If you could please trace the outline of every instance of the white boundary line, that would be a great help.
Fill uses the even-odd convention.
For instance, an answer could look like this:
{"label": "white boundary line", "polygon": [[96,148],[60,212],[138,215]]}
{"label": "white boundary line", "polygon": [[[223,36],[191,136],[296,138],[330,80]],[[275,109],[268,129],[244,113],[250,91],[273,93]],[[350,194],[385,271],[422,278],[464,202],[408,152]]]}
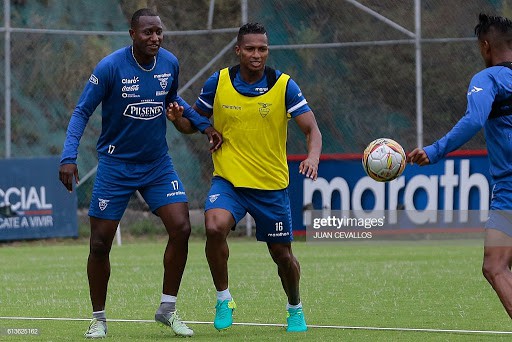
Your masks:
{"label": "white boundary line", "polygon": [[[383,327],[346,326],[324,325],[314,325],[308,324],[308,328],[346,329],[359,330],[390,331],[430,332],[439,333],[454,333],[477,334],[509,335],[512,335],[512,331],[473,330],[451,329],[440,329],[418,328]],[[89,318],[70,318],[48,317],[14,317],[0,316],[0,320],[44,320],[67,321],[89,321]],[[285,324],[261,323],[248,323],[236,322],[232,325],[251,326],[264,326],[285,327]],[[144,320],[122,319],[108,319],[109,322],[124,322],[147,323],[154,323],[154,320]],[[213,322],[195,321],[183,321],[187,324],[213,324]]]}

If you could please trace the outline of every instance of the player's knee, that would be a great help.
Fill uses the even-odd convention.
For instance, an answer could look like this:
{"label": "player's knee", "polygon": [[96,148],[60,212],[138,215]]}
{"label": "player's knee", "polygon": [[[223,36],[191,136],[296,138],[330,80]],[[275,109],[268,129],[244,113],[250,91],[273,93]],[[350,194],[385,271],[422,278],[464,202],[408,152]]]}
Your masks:
{"label": "player's knee", "polygon": [[296,264],[295,259],[292,254],[283,254],[278,256],[274,259],[274,260],[276,264],[280,268],[285,269],[289,269],[293,268],[297,266],[297,262]]}
{"label": "player's knee", "polygon": [[169,229],[167,229],[168,231],[169,237],[172,239],[179,239],[181,240],[186,239],[186,240],[190,237],[191,231],[191,226],[189,221],[185,219],[183,221],[177,222]]}
{"label": "player's knee", "polygon": [[495,277],[497,268],[492,263],[488,262],[485,261],[485,258],[482,267],[482,273],[485,278],[491,283],[494,278]]}
{"label": "player's knee", "polygon": [[273,247],[275,248],[269,248],[269,250],[273,260],[279,267],[284,268],[288,268],[293,266],[298,263],[296,262],[295,258],[291,252],[288,248],[277,248]]}
{"label": "player's knee", "polygon": [[208,240],[221,240],[225,239],[230,229],[229,227],[216,217],[207,216],[205,219],[205,228],[206,236]]}
{"label": "player's knee", "polygon": [[482,268],[482,272],[484,276],[488,281],[492,282],[499,276],[505,272],[509,271],[508,265],[509,261],[505,259],[503,255],[497,255],[493,253],[485,252]]}
{"label": "player's knee", "polygon": [[216,225],[210,225],[206,224],[205,227],[206,236],[208,240],[220,240],[224,238],[225,238],[225,233],[224,235],[223,230],[220,226]]}
{"label": "player's knee", "polygon": [[108,258],[111,248],[111,244],[110,244],[105,241],[101,239],[92,239],[90,243],[90,256],[95,258],[98,259]]}

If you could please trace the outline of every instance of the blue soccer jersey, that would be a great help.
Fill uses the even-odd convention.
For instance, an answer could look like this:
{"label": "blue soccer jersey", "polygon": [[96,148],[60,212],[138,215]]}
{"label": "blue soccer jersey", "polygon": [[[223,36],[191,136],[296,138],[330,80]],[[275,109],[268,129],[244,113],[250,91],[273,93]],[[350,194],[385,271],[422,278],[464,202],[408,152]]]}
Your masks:
{"label": "blue soccer jersey", "polygon": [[446,135],[431,145],[423,148],[432,164],[437,162],[447,154],[457,149],[469,140],[483,127],[490,163],[490,173],[494,181],[512,181],[512,147],[511,143],[512,129],[512,114],[489,118],[493,105],[512,96],[512,70],[504,66],[494,66],[482,70],[473,77],[470,83],[467,94],[467,109],[465,114]]}
{"label": "blue soccer jersey", "polygon": [[[285,103],[287,111],[291,116],[292,118],[311,110],[299,87],[296,82],[290,79],[286,88]],[[220,71],[217,71],[206,81],[201,91],[201,93],[195,104],[198,108],[207,113],[212,114],[213,112],[213,105],[218,82],[219,82],[219,75]],[[234,88],[241,94],[248,96],[256,96],[268,92],[267,80],[265,72],[261,79],[255,83],[249,84],[242,79],[238,71],[233,81]],[[276,69],[276,79],[283,73]]]}
{"label": "blue soccer jersey", "polygon": [[177,94],[179,70],[179,64],[177,58],[167,50],[160,48],[154,65],[144,66],[145,70],[136,63],[131,51],[131,46],[117,50],[100,61],[90,77],[70,119],[61,159],[61,164],[76,163],[79,143],[89,119],[98,105],[102,102],[102,130],[97,143],[97,154],[110,158],[137,163],[150,162],[162,157],[167,153],[166,128],[167,122],[165,112],[167,103],[175,101],[186,108],[184,114],[202,133],[210,124],[209,120],[199,115],[182,99]]}

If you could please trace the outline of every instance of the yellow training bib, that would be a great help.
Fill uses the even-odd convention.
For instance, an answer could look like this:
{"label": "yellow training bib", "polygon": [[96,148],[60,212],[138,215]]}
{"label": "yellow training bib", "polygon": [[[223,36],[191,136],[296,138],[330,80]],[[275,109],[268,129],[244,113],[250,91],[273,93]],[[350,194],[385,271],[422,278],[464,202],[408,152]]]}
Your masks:
{"label": "yellow training bib", "polygon": [[289,117],[286,111],[285,98],[287,83],[290,77],[284,73],[280,75],[275,84],[268,92],[257,96],[245,96],[241,94],[233,87],[229,73],[229,67],[221,70],[214,100],[213,117],[214,128],[222,134],[224,140],[220,149],[213,153],[214,174],[224,178],[230,182],[236,187],[243,187],[266,190],[277,190],[287,188],[289,181],[289,177],[286,153],[287,127]]}

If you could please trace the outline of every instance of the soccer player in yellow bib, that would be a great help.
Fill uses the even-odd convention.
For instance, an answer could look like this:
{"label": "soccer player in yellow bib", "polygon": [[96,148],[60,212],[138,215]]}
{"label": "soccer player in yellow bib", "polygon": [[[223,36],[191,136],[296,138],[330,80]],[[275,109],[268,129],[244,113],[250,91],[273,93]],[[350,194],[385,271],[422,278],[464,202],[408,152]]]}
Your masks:
{"label": "soccer player in yellow bib", "polygon": [[[292,117],[306,136],[308,157],[300,163],[299,172],[316,181],[322,142],[322,138],[315,117],[297,84],[286,74],[265,66],[269,51],[266,29],[259,23],[247,23],[240,28],[235,51],[239,59],[239,65],[218,71],[207,80],[193,108],[201,114],[213,118],[214,126],[223,136],[223,146],[213,154],[214,172],[211,188],[205,201],[206,255],[217,292],[216,314],[214,322],[215,329],[222,330],[231,327],[233,312],[236,306],[228,286],[228,263],[229,250],[227,242],[227,235],[248,212],[256,221],[256,240],[266,242],[271,256],[277,266],[282,285],[288,298],[287,332],[298,332],[307,330],[299,292],[300,266],[292,251],[291,243],[293,239],[290,204],[288,192],[289,176],[286,154],[287,124]],[[181,116],[181,108],[176,104],[167,107],[167,116],[181,132],[190,133],[194,131],[188,120]]]}

